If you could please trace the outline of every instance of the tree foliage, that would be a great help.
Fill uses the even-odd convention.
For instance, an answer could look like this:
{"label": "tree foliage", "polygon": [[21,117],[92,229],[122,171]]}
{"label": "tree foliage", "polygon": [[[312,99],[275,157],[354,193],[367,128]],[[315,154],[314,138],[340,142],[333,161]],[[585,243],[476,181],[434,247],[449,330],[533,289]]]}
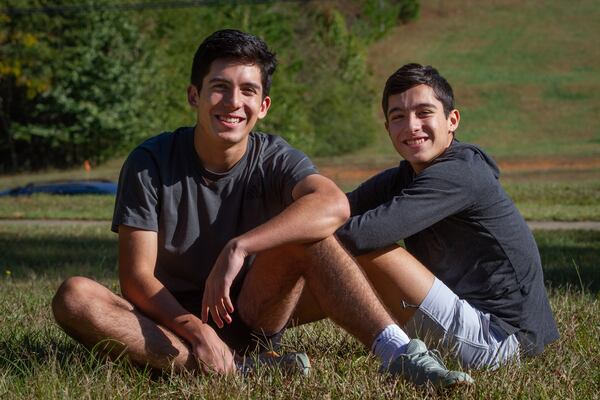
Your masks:
{"label": "tree foliage", "polygon": [[[1,169],[33,169],[51,166],[61,167],[80,163],[87,159],[96,162],[105,160],[123,147],[132,145],[146,135],[141,126],[153,117],[146,109],[145,96],[148,92],[153,65],[146,62],[149,55],[144,49],[143,37],[138,26],[123,14],[107,11],[56,14],[2,15],[6,23],[1,35],[0,66],[0,92],[2,96],[2,136],[7,140],[0,149]],[[37,1],[39,7],[55,5],[56,1]],[[89,5],[99,4],[96,0]]]}
{"label": "tree foliage", "polygon": [[368,45],[400,22],[415,18],[418,12],[418,3],[414,0],[340,0],[327,2],[317,1],[305,3],[276,2],[265,4],[220,6],[197,9],[192,12],[179,10],[157,13],[153,18],[158,34],[157,43],[164,45],[163,68],[170,73],[172,85],[168,88],[163,117],[166,126],[173,128],[185,120],[192,124],[181,94],[188,82],[192,55],[199,42],[214,30],[226,27],[240,29],[261,36],[277,54],[279,65],[274,77],[271,95],[273,102],[268,117],[260,122],[260,129],[280,135],[309,154],[322,156],[339,154],[359,149],[371,142],[378,128],[373,109],[377,102],[372,100],[379,95],[374,92],[369,81],[366,54]]}
{"label": "tree foliage", "polygon": [[[188,83],[192,56],[201,40],[215,30],[227,27],[240,29],[261,36],[277,54],[280,62],[272,88],[273,107],[259,128],[281,135],[311,155],[331,155],[355,150],[369,143],[374,135],[373,98],[366,61],[366,46],[400,21],[415,17],[418,10],[417,0],[360,0],[298,3],[276,2],[257,4],[229,4],[181,9],[170,9],[126,12],[98,8],[111,0],[87,0],[88,10],[74,12],[23,14],[0,13],[0,93],[2,102],[0,106],[0,171],[74,165],[88,159],[95,163],[128,151],[145,137],[194,122],[185,100],[185,88]],[[74,0],[7,0],[11,7],[40,7],[75,4]]]}

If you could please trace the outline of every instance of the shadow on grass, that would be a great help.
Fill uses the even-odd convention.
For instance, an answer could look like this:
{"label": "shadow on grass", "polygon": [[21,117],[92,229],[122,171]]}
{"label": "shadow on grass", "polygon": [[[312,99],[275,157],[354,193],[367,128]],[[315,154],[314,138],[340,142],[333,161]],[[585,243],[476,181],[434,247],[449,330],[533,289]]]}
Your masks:
{"label": "shadow on grass", "polygon": [[600,291],[600,232],[594,231],[540,231],[535,233],[544,268],[544,276],[546,284],[556,288],[570,287],[579,291],[582,290],[595,294]]}
{"label": "shadow on grass", "polygon": [[56,234],[18,235],[4,232],[0,232],[0,274],[18,280],[35,278],[41,276],[48,278],[62,278],[73,275],[80,275],[93,276],[99,278],[116,278],[117,254],[117,240],[116,236],[86,234],[82,235]]}
{"label": "shadow on grass", "polygon": [[7,371],[12,375],[25,377],[34,374],[32,368],[42,365],[49,366],[54,363],[62,365],[89,364],[90,368],[94,368],[90,359],[90,352],[82,346],[77,344],[73,341],[60,340],[54,337],[43,337],[37,332],[12,336],[0,342],[0,370]]}
{"label": "shadow on grass", "polygon": [[[0,275],[9,271],[13,279],[23,280],[41,276],[49,278],[62,278],[73,275],[83,275],[98,278],[117,279],[117,236],[103,231],[99,232],[89,231],[72,232],[65,230],[56,233],[42,231],[24,234],[16,231],[0,231]],[[600,231],[536,231],[535,235],[541,255],[546,283],[556,288],[567,287],[582,289],[595,293],[600,292]]]}
{"label": "shadow on grass", "polygon": [[30,380],[38,374],[45,374],[56,380],[66,384],[75,377],[85,377],[95,379],[100,386],[106,380],[118,373],[120,381],[125,380],[126,384],[133,386],[140,382],[146,382],[150,380],[156,382],[168,375],[164,373],[132,364],[128,359],[123,357],[112,360],[96,352],[91,351],[71,340],[66,341],[55,338],[41,338],[36,333],[21,336],[17,339],[10,339],[0,342],[0,370],[7,376],[14,380]]}

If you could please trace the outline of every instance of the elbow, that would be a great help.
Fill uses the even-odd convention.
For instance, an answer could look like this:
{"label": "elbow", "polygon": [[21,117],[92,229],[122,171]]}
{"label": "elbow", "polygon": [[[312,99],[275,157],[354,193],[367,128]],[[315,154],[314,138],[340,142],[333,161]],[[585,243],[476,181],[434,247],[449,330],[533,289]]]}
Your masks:
{"label": "elbow", "polygon": [[349,203],[347,198],[345,194],[343,194],[338,202],[339,212],[339,225],[338,227],[342,225],[349,219],[351,215],[351,211]]}
{"label": "elbow", "polygon": [[136,286],[129,284],[129,279],[126,278],[119,274],[119,284],[122,297],[127,300],[131,302],[132,302],[135,297],[135,287]]}
{"label": "elbow", "polygon": [[342,193],[336,194],[335,198],[331,200],[330,204],[331,210],[331,230],[330,234],[333,235],[339,227],[340,227],[350,218],[351,212],[349,204],[346,196]]}
{"label": "elbow", "polygon": [[[137,306],[141,295],[143,297],[142,291],[141,278],[133,273],[132,271],[127,271],[119,267],[119,284],[122,297]],[[136,283],[136,279],[141,279],[139,280]]]}

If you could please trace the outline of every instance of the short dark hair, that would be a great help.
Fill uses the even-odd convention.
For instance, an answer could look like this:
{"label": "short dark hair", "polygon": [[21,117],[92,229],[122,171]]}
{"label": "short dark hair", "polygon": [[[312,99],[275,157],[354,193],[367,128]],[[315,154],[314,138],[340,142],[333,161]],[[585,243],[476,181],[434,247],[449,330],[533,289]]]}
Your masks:
{"label": "short dark hair", "polygon": [[388,78],[383,92],[382,105],[384,114],[387,121],[387,114],[389,101],[389,97],[393,95],[402,93],[418,85],[423,84],[430,86],[433,90],[436,98],[442,103],[446,117],[448,117],[450,112],[455,108],[454,103],[454,96],[452,88],[445,78],[440,75],[436,69],[429,65],[425,66],[415,63],[410,63],[401,67]]}
{"label": "short dark hair", "polygon": [[268,96],[272,81],[272,76],[276,68],[277,61],[274,53],[269,50],[265,42],[256,36],[236,30],[230,29],[223,29],[215,32],[206,38],[199,46],[194,56],[191,73],[191,83],[200,90],[202,85],[203,78],[208,74],[212,62],[218,59],[228,59],[245,64],[258,65],[261,71],[263,96]]}

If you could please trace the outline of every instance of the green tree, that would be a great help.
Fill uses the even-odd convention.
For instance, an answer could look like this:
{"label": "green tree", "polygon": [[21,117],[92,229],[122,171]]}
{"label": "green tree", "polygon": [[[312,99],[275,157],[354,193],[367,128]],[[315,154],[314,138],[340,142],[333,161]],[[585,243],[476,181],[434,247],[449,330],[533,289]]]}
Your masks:
{"label": "green tree", "polygon": [[363,0],[292,2],[273,2],[258,4],[226,4],[197,7],[124,12],[105,6],[133,0],[88,0],[84,3],[74,0],[4,0],[4,7],[50,7],[76,5],[79,10],[48,13],[0,14],[0,137],[0,171],[74,165],[87,159],[98,163],[111,156],[127,152],[144,138],[194,121],[185,100],[185,88],[188,83],[192,56],[200,40],[217,29],[236,28],[259,35],[275,50],[280,61],[271,92],[273,104],[268,118],[262,121],[259,129],[279,134],[311,155],[333,155],[356,150],[368,144],[376,131],[374,92],[370,85],[366,57],[367,46],[397,23],[416,17],[418,10],[417,0]]}
{"label": "green tree", "polygon": [[373,108],[375,94],[370,84],[366,58],[367,46],[400,21],[411,17],[404,11],[411,4],[416,4],[416,0],[342,0],[327,2],[316,1],[305,3],[276,2],[264,4],[245,4],[204,7],[187,10],[173,10],[148,13],[147,17],[155,27],[156,36],[154,40],[164,62],[159,75],[171,83],[164,96],[163,119],[169,128],[174,128],[183,121],[192,121],[181,95],[189,80],[189,69],[193,52],[201,39],[215,30],[227,27],[240,29],[261,36],[277,54],[279,62],[271,93],[273,104],[268,117],[260,122],[259,129],[281,135],[294,145],[312,155],[334,155],[359,149],[372,141],[377,128]]}
{"label": "green tree", "polygon": [[[147,94],[153,90],[152,76],[153,68],[151,53],[144,48],[143,36],[138,26],[122,13],[111,11],[99,11],[93,7],[104,2],[90,1],[88,10],[58,14],[44,14],[2,15],[6,22],[1,35],[0,93],[2,97],[2,130],[8,144],[0,149],[2,155],[1,168],[7,170],[18,168],[23,169],[73,165],[87,159],[93,162],[99,162],[128,148],[146,134],[144,126],[153,115],[145,110],[150,106]],[[55,1],[39,0],[37,6],[57,6]]]}

